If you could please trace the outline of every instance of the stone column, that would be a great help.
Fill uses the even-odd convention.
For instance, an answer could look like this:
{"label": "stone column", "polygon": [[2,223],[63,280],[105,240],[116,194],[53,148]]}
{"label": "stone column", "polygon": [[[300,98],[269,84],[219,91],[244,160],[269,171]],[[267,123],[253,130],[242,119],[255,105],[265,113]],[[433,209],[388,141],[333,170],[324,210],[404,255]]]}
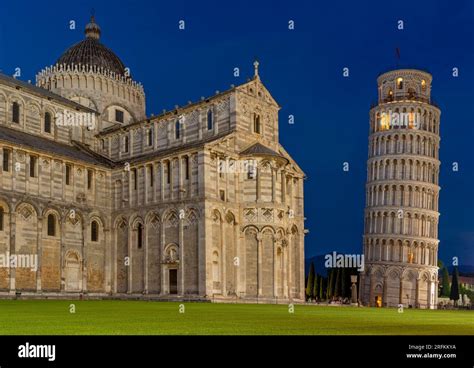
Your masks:
{"label": "stone column", "polygon": [[148,266],[149,248],[148,229],[148,225],[145,223],[143,227],[144,235],[144,263],[143,267],[144,271],[144,294],[148,294],[149,283]]}
{"label": "stone column", "polygon": [[258,242],[257,249],[257,257],[258,261],[257,268],[257,273],[258,297],[262,296],[262,245],[262,241],[263,241],[261,233],[257,233],[257,244]]}
{"label": "stone column", "polygon": [[87,255],[87,250],[86,243],[88,238],[87,229],[85,222],[85,218],[81,216],[82,232],[83,236],[82,243],[82,250],[81,254],[82,258],[82,290],[83,292],[87,292],[87,268],[88,264]]}
{"label": "stone column", "polygon": [[222,295],[225,296],[227,295],[227,287],[226,282],[227,284],[226,262],[226,250],[227,246],[225,236],[226,232],[226,228],[228,225],[225,218],[225,214],[224,212],[224,217],[221,222],[221,271],[222,269],[221,278],[221,283],[222,283],[221,287]]}
{"label": "stone column", "polygon": [[278,278],[277,251],[278,247],[280,244],[280,242],[274,241],[273,244],[273,287],[273,296],[276,298],[278,295]]}
{"label": "stone column", "polygon": [[288,255],[287,259],[288,263],[288,274],[287,272],[288,280],[288,297],[291,301],[293,297],[293,284],[292,263],[292,243],[293,239],[291,234],[289,234],[288,237],[287,247],[288,251],[287,255]]}
{"label": "stone column", "polygon": [[118,254],[117,245],[117,228],[113,228],[113,233],[112,237],[114,240],[113,252],[112,259],[113,264],[112,271],[113,269],[112,280],[112,289],[114,293],[117,293],[117,252]]}
{"label": "stone column", "polygon": [[238,261],[237,265],[235,265],[235,261],[233,260],[234,269],[235,269],[234,275],[235,291],[237,296],[239,296],[240,286],[241,265],[241,254],[239,234],[239,230],[236,222],[235,221],[232,225],[234,232],[233,237],[234,235],[234,243],[236,252],[235,256],[236,256]]}
{"label": "stone column", "polygon": [[286,300],[289,296],[288,275],[288,245],[287,245],[285,240],[283,240],[282,242],[283,270],[283,295]]}
{"label": "stone column", "polygon": [[103,232],[104,238],[103,243],[105,247],[104,268],[105,272],[104,273],[104,290],[106,293],[110,293],[112,289],[113,282],[112,278],[113,258],[112,254],[113,250],[110,243],[110,229],[103,226]]}
{"label": "stone column", "polygon": [[184,218],[182,219],[180,215],[179,218],[179,225],[178,223],[179,229],[179,261],[180,277],[180,281],[178,289],[178,294],[182,296],[186,295],[185,294],[185,257],[184,246],[185,248],[184,239],[184,232],[183,234],[184,228],[183,230],[184,224]]}
{"label": "stone column", "polygon": [[284,170],[281,170],[281,182],[282,188],[281,186],[282,200],[283,205],[286,201],[286,178]]}
{"label": "stone column", "polygon": [[261,170],[258,166],[260,165],[257,163],[256,174],[256,200],[257,202],[261,200]]}
{"label": "stone column", "polygon": [[388,295],[388,288],[387,281],[388,277],[385,275],[383,278],[383,306],[388,306],[388,299],[387,301]]}
{"label": "stone column", "polygon": [[60,227],[61,225],[60,240],[60,291],[63,292],[65,291],[65,269],[66,265],[65,258],[65,245],[64,240],[65,228],[66,222],[68,218],[68,214],[66,214],[61,222]]}
{"label": "stone column", "polygon": [[399,297],[399,304],[403,304],[403,275],[400,279]]}
{"label": "stone column", "polygon": [[152,187],[153,193],[153,202],[156,203],[157,198],[158,178],[158,174],[157,176],[158,170],[158,168],[156,163],[154,161],[151,165],[152,171],[153,172],[152,174],[154,177],[154,186]]}
{"label": "stone column", "polygon": [[178,156],[178,197],[179,199],[183,199],[183,191],[182,193],[183,187],[183,175],[182,160],[182,156]]}
{"label": "stone column", "polygon": [[419,308],[420,304],[419,303],[419,293],[420,279],[418,278],[416,279],[415,294],[415,308]]}
{"label": "stone column", "polygon": [[271,168],[272,182],[272,202],[275,203],[276,203],[276,173],[275,169]]}
{"label": "stone column", "polygon": [[[148,170],[148,166],[146,165],[143,166],[144,174],[144,198],[143,202],[145,205],[148,204],[149,200],[148,199],[148,194],[149,188],[148,190],[150,183],[148,181],[152,179],[149,179]],[[138,185],[137,192],[138,192],[139,187]],[[152,164],[151,163],[151,168],[153,168]]]}
{"label": "stone column", "polygon": [[[161,270],[161,286],[160,295],[170,294],[169,293],[169,291],[166,285],[166,283],[167,277],[166,272],[168,268],[167,268],[162,262],[160,272]],[[160,248],[161,246],[160,254],[161,260],[163,263],[164,257],[165,245],[165,223],[163,218],[162,220],[161,227],[161,243]]]}
{"label": "stone column", "polygon": [[[12,211],[10,213],[10,243],[9,254],[10,258],[11,256],[16,254],[15,246],[16,234],[16,213]],[[9,275],[10,279],[9,281],[10,289],[10,293],[15,293],[16,289],[16,268],[11,266],[10,259],[9,261]]]}
{"label": "stone column", "polygon": [[133,233],[134,229],[133,228],[133,224],[128,225],[128,260],[129,264],[127,268],[128,272],[128,282],[127,293],[132,293],[132,284],[133,286],[132,279],[133,275],[132,270],[133,264],[132,257],[132,253]]}
{"label": "stone column", "polygon": [[432,303],[432,281],[430,280],[427,281],[428,290],[427,307],[429,309],[431,309]]}
{"label": "stone column", "polygon": [[42,255],[42,234],[43,222],[43,218],[42,216],[38,216],[37,221],[37,260],[36,281],[36,291],[40,293],[42,288],[41,283],[41,277]]}

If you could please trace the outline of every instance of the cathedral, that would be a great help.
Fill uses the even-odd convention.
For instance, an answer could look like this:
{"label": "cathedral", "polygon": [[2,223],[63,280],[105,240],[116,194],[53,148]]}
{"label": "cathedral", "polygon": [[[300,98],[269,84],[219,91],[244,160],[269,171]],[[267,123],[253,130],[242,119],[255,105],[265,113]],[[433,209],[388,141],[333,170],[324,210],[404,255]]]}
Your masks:
{"label": "cathedral", "polygon": [[378,104],[370,110],[369,157],[367,163],[366,205],[364,242],[365,272],[361,274],[360,295],[363,303],[372,306],[406,307],[434,309],[437,305],[438,263],[439,181],[440,110],[431,100],[431,88],[432,76],[424,71],[412,69],[400,69],[387,72],[378,77]]}
{"label": "cathedral", "polygon": [[254,76],[245,83],[158,115],[146,116],[144,87],[134,80],[118,56],[100,42],[101,29],[92,17],[85,30],[85,38],[65,51],[52,66],[45,68],[36,75],[36,85],[0,74],[0,253],[3,261],[0,270],[0,296],[114,298],[130,298],[253,301],[271,302],[304,300],[304,234],[303,191],[304,173],[279,143],[278,112],[280,107],[260,80],[258,62],[254,62]]}

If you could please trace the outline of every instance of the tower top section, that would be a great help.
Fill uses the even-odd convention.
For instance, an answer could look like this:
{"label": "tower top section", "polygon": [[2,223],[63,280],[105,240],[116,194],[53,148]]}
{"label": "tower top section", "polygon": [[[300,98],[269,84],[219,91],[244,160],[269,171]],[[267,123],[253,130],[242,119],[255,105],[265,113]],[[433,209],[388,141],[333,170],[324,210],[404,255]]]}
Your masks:
{"label": "tower top section", "polygon": [[377,78],[378,90],[378,97],[379,103],[386,103],[396,101],[418,101],[430,103],[431,99],[431,88],[432,76],[427,72],[415,69],[396,69],[398,70],[389,71],[382,74]]}

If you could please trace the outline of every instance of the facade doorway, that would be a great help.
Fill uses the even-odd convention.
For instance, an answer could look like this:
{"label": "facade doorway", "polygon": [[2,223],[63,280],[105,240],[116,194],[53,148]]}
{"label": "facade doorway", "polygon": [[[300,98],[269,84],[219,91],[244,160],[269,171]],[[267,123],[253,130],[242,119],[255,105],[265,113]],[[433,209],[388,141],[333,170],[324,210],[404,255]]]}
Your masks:
{"label": "facade doorway", "polygon": [[75,291],[81,291],[82,287],[82,283],[81,260],[80,255],[74,251],[67,251],[65,258],[65,290],[74,292]]}
{"label": "facade doorway", "polygon": [[178,281],[177,269],[170,269],[169,272],[169,294],[177,294],[178,290]]}

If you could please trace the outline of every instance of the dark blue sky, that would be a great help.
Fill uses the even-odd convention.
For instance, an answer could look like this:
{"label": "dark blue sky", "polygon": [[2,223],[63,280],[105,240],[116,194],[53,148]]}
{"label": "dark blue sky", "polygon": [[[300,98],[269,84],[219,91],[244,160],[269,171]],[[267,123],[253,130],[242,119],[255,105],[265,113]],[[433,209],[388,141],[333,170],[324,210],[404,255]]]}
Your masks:
{"label": "dark blue sky", "polygon": [[[282,108],[280,114],[280,140],[308,175],[305,187],[307,227],[310,231],[306,239],[306,256],[333,251],[360,252],[362,239],[368,136],[368,116],[370,104],[376,100],[376,76],[382,72],[396,67],[395,48],[401,49],[400,67],[417,67],[433,73],[433,97],[441,109],[441,139],[440,247],[439,258],[445,261],[457,255],[461,264],[474,264],[474,198],[472,192],[474,176],[473,129],[474,63],[474,1],[374,1],[365,5],[358,1],[332,1],[322,4],[316,1],[167,1],[32,1],[3,1],[0,5],[0,70],[12,75],[15,67],[21,67],[23,80],[34,79],[35,73],[44,66],[51,65],[66,48],[83,38],[83,29],[93,7],[102,30],[102,42],[116,52],[131,70],[133,77],[145,85],[148,114],[192,101],[243,82],[253,73],[252,62],[256,56],[260,61],[260,76]],[[350,78],[342,78],[342,67],[350,67]],[[186,31],[177,30],[180,18],[186,21]],[[350,162],[350,172],[342,172],[343,161]],[[233,77],[233,67],[240,67],[241,77]],[[404,20],[405,30],[397,30],[398,19]],[[288,31],[288,20],[295,20],[295,30]],[[453,66],[460,70],[458,79],[451,76]],[[453,160],[459,163],[459,173],[451,170]],[[295,125],[287,124],[289,114],[295,115]],[[76,20],[76,30],[69,30],[69,20]]]}

